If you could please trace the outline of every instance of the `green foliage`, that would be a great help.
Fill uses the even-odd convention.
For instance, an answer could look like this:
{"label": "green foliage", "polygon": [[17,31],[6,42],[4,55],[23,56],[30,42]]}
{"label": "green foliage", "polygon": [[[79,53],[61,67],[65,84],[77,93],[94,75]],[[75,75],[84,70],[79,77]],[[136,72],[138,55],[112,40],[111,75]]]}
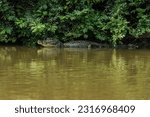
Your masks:
{"label": "green foliage", "polygon": [[13,30],[13,22],[15,19],[15,13],[13,9],[6,0],[1,0],[0,3],[0,22],[1,20],[0,25],[0,42],[6,42],[6,43],[10,41],[14,42],[15,40]]}
{"label": "green foliage", "polygon": [[138,37],[140,35],[150,32],[150,14],[145,14],[146,10],[147,9],[140,8],[136,8],[134,12],[138,13],[137,14],[137,17],[138,21],[137,26],[135,28],[131,27],[130,30],[131,35],[136,36],[134,37]]}
{"label": "green foliage", "polygon": [[150,33],[150,5],[149,7],[150,2],[147,0],[113,0],[115,1],[109,0],[74,0],[25,0],[27,1],[21,0],[0,0],[0,42],[17,41],[19,40],[28,45],[35,45],[38,39],[44,39],[48,37],[57,38],[63,41],[75,39],[83,39],[98,40],[108,42],[113,44],[114,46],[124,38],[129,35],[131,35],[137,38],[141,35],[146,33]]}
{"label": "green foliage", "polygon": [[106,25],[106,26],[103,27],[103,29],[105,29],[109,30],[112,35],[112,41],[113,45],[116,45],[116,42],[120,40],[126,36],[127,31],[128,27],[127,28],[128,21],[123,17],[127,12],[127,3],[126,3],[122,0],[117,0],[113,3],[115,3],[114,7],[112,8],[110,13],[108,14],[109,16],[109,20]]}

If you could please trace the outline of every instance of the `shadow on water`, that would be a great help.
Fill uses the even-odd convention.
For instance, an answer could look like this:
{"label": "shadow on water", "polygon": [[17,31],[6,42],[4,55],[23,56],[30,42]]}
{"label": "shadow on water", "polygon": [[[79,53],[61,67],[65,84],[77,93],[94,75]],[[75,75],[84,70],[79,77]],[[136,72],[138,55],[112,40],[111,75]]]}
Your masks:
{"label": "shadow on water", "polygon": [[149,73],[150,65],[150,50],[123,50],[101,49],[70,49],[48,48],[40,48],[42,49],[11,46],[12,47],[1,46],[0,49],[0,99],[150,99],[150,71]]}

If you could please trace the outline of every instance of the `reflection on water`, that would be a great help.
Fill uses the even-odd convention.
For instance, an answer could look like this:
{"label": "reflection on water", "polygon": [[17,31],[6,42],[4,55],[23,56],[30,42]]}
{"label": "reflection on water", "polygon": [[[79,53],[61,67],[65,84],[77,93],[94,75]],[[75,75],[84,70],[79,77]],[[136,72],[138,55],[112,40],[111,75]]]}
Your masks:
{"label": "reflection on water", "polygon": [[7,47],[1,46],[0,49],[0,99],[150,99],[150,50],[129,50],[95,49],[91,50],[87,49],[71,49],[41,48],[43,49],[20,47]]}

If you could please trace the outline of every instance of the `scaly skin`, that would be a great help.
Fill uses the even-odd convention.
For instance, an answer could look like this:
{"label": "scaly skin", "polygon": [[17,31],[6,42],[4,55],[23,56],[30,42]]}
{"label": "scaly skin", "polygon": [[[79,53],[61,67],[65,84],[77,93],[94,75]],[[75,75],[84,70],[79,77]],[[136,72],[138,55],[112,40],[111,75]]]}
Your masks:
{"label": "scaly skin", "polygon": [[101,48],[101,45],[98,43],[89,41],[79,40],[77,41],[72,41],[65,43],[64,42],[64,47],[69,48]]}
{"label": "scaly skin", "polygon": [[38,42],[37,43],[42,46],[45,47],[58,47],[73,48],[101,48],[102,45],[98,43],[89,41],[82,40],[72,41],[64,43],[63,43],[58,40],[46,39],[48,40],[38,40]]}
{"label": "scaly skin", "polygon": [[47,40],[38,40],[37,44],[38,44],[44,47],[59,47],[63,46],[63,43],[58,40],[54,39],[56,40],[49,39],[45,39]]}

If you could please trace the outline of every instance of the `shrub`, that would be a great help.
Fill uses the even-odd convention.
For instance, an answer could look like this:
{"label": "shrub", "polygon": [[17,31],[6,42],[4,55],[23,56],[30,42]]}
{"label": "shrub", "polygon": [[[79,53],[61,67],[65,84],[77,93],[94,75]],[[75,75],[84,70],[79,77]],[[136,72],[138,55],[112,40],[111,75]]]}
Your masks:
{"label": "shrub", "polygon": [[12,41],[10,42],[21,41],[28,45],[35,45],[38,39],[44,39],[48,37],[53,38],[57,38],[63,41],[79,39],[86,39],[103,41],[108,43],[112,43],[114,46],[118,43],[124,38],[129,35],[131,35],[137,38],[141,35],[150,32],[150,2],[147,0],[97,0],[40,0],[25,0],[27,1],[21,0],[1,0],[0,3],[0,42],[6,42]]}

